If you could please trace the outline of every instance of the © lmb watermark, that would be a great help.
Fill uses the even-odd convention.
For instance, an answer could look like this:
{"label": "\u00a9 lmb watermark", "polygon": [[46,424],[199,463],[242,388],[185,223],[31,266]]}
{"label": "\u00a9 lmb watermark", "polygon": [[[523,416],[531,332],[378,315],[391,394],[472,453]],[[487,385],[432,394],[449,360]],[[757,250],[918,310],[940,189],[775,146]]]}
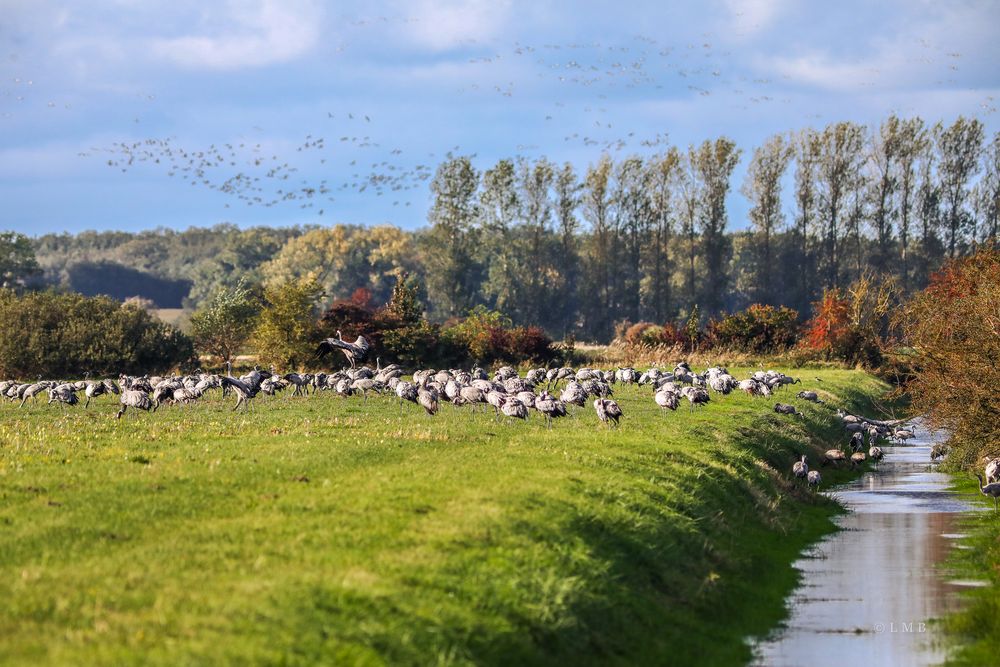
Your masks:
{"label": "\u00a9 lmb watermark", "polygon": [[896,621],[887,623],[875,623],[873,627],[875,633],[880,634],[918,634],[927,632],[927,623],[914,621],[906,622]]}

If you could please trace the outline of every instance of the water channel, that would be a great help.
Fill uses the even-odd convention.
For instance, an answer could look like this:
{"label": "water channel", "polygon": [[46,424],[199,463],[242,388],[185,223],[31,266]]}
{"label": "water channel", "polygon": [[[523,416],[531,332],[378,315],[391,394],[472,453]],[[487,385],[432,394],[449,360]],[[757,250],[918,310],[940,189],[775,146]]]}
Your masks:
{"label": "water channel", "polygon": [[784,666],[905,665],[939,665],[946,657],[946,645],[933,621],[957,606],[960,589],[980,582],[953,580],[941,565],[952,548],[960,548],[959,515],[975,507],[948,490],[949,476],[935,471],[929,455],[932,445],[945,439],[943,434],[928,433],[918,423],[916,437],[904,446],[884,447],[885,457],[878,470],[873,470],[852,483],[827,491],[850,510],[837,520],[841,530],[826,537],[801,556],[795,567],[802,572],[802,580],[789,601],[790,615],[783,627],[767,638],[755,641],[755,664],[770,667]]}

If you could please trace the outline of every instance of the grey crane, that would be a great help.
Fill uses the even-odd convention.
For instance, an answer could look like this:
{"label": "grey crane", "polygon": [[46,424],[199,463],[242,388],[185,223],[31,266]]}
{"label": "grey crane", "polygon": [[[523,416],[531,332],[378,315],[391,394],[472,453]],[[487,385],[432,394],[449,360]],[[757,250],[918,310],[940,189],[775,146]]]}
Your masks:
{"label": "grey crane", "polygon": [[504,416],[523,420],[527,420],[528,414],[528,407],[520,400],[513,396],[506,396],[500,410]]}
{"label": "grey crane", "polygon": [[570,381],[560,395],[560,400],[567,404],[573,404],[583,408],[586,401],[587,393],[585,389],[576,381]]}
{"label": "grey crane", "polygon": [[62,384],[48,390],[49,399],[48,403],[58,402],[64,406],[68,405],[72,406],[77,404],[79,400],[75,392],[75,386],[70,384]]}
{"label": "grey crane", "polygon": [[623,414],[616,401],[609,399],[598,398],[594,400],[593,405],[600,421],[616,427],[619,425],[619,421]]}
{"label": "grey crane", "polygon": [[438,395],[436,391],[432,389],[427,389],[422,387],[418,389],[417,396],[417,402],[426,410],[427,414],[432,416],[436,414],[439,408]]}
{"label": "grey crane", "polygon": [[144,391],[126,389],[121,393],[120,400],[121,407],[115,418],[119,420],[129,407],[143,410],[149,412],[154,406],[152,399]]}
{"label": "grey crane", "polygon": [[53,387],[53,383],[48,381],[42,381],[26,386],[21,393],[22,400],[19,406],[19,408],[24,406],[25,402],[29,399]]}
{"label": "grey crane", "polygon": [[237,395],[237,401],[233,409],[235,411],[242,405],[251,408],[252,404],[251,402],[258,392],[258,387],[254,384],[249,384],[240,379],[224,376],[221,380],[223,387],[228,387],[233,389]]}
{"label": "grey crane", "polygon": [[417,403],[418,395],[417,386],[407,381],[398,381],[395,387],[395,392],[400,400],[400,409],[402,411],[403,401],[407,401]]}
{"label": "grey crane", "polygon": [[845,461],[847,458],[845,453],[839,449],[828,449],[824,454],[823,463],[830,463],[839,464],[840,461]]}
{"label": "grey crane", "polygon": [[1000,458],[988,460],[985,469],[985,475],[987,483],[991,483],[1000,481]]}
{"label": "grey crane", "polygon": [[996,482],[984,485],[983,477],[976,472],[975,475],[979,482],[980,491],[983,495],[991,497],[994,499],[995,511],[997,511],[998,503],[998,497],[1000,497],[1000,482]]}
{"label": "grey crane", "polygon": [[682,388],[680,393],[688,399],[691,409],[698,405],[704,405],[710,402],[710,394],[704,389],[697,388],[692,386],[688,386]]}
{"label": "grey crane", "polygon": [[341,350],[348,360],[352,368],[356,367],[356,363],[365,361],[370,351],[370,345],[364,337],[359,335],[353,344],[342,339],[341,331],[337,330],[337,338],[328,338],[320,342],[317,348],[316,353],[319,358],[323,357],[327,354],[336,350]]}
{"label": "grey crane", "polygon": [[797,397],[806,400],[813,402],[819,403],[823,403],[823,401],[819,399],[817,392],[803,390],[797,393]]}
{"label": "grey crane", "polygon": [[822,478],[820,472],[816,470],[809,470],[807,477],[807,483],[810,488],[816,489],[821,482]]}
{"label": "grey crane", "polygon": [[806,455],[801,455],[800,460],[795,462],[792,467],[793,476],[800,479],[807,477],[809,470]]}
{"label": "grey crane", "polygon": [[546,391],[542,391],[535,401],[535,409],[545,416],[548,428],[551,428],[553,419],[566,416],[566,408],[563,401],[555,399]]}
{"label": "grey crane", "polygon": [[307,393],[308,387],[314,378],[308,374],[303,375],[296,373],[289,373],[283,376],[285,380],[289,382],[294,388],[292,396],[302,395]]}
{"label": "grey crane", "polygon": [[374,391],[380,394],[384,387],[381,382],[377,382],[369,378],[360,378],[352,382],[351,389],[356,392],[361,392],[366,403],[367,401],[369,391]]}
{"label": "grey crane", "polygon": [[88,382],[85,391],[86,400],[84,408],[88,407],[91,399],[108,393],[117,394],[121,393],[118,387],[111,379],[106,379],[100,382]]}
{"label": "grey crane", "polygon": [[679,403],[679,393],[665,389],[662,389],[654,395],[654,400],[658,406],[664,409],[669,409],[672,411],[676,411]]}
{"label": "grey crane", "polygon": [[459,390],[459,397],[467,404],[471,406],[471,411],[475,413],[477,404],[486,404],[486,398],[484,392],[479,387],[473,386],[462,386]]}

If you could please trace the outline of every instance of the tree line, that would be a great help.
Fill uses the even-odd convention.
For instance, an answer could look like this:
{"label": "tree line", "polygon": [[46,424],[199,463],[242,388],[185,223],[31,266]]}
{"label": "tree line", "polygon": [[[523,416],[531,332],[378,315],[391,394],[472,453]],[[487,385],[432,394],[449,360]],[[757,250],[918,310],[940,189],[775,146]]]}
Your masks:
{"label": "tree line", "polygon": [[[38,262],[48,281],[66,284],[76,262],[114,262],[173,280],[190,280],[189,308],[204,302],[222,287],[234,288],[241,279],[271,287],[296,279],[315,279],[327,304],[365,288],[379,304],[388,302],[399,275],[415,277],[429,314],[436,322],[463,315],[479,305],[506,314],[515,325],[539,325],[553,336],[608,340],[618,322],[686,322],[696,306],[704,318],[743,309],[753,303],[790,306],[805,316],[827,288],[847,286],[869,271],[893,276],[903,293],[922,288],[942,262],[996,239],[1000,204],[1000,132],[988,140],[979,120],[960,117],[950,124],[892,115],[875,128],[844,121],[771,137],[748,153],[748,166],[739,183],[736,170],[744,151],[724,136],[683,148],[673,146],[655,155],[616,160],[604,154],[580,173],[571,163],[557,164],[545,159],[503,159],[480,171],[469,156],[447,156],[432,179],[428,227],[410,232],[389,225],[239,229],[230,225],[177,232],[162,229],[136,235],[114,232],[43,236],[33,240]],[[726,202],[737,189],[749,202],[748,228],[734,232]]]}

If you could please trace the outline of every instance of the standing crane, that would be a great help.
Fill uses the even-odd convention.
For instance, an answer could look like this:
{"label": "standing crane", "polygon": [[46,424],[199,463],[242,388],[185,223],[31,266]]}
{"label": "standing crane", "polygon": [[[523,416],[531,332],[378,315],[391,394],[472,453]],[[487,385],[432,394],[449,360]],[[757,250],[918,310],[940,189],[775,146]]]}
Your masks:
{"label": "standing crane", "polygon": [[1000,482],[996,482],[984,485],[983,477],[976,472],[975,475],[979,482],[980,491],[983,495],[991,497],[994,499],[995,511],[997,511],[998,503],[998,497],[1000,497]]}
{"label": "standing crane", "polygon": [[800,460],[794,463],[792,468],[793,474],[796,478],[802,479],[807,477],[809,470],[807,460],[807,456],[803,454]]}
{"label": "standing crane", "polygon": [[552,428],[552,419],[566,416],[566,408],[563,401],[555,399],[546,391],[542,391],[535,401],[535,409],[545,416],[548,428]]}
{"label": "standing crane", "polygon": [[593,405],[600,421],[604,423],[613,424],[616,428],[619,424],[619,421],[622,416],[622,412],[616,401],[608,399],[603,399],[599,398],[594,400]]}

